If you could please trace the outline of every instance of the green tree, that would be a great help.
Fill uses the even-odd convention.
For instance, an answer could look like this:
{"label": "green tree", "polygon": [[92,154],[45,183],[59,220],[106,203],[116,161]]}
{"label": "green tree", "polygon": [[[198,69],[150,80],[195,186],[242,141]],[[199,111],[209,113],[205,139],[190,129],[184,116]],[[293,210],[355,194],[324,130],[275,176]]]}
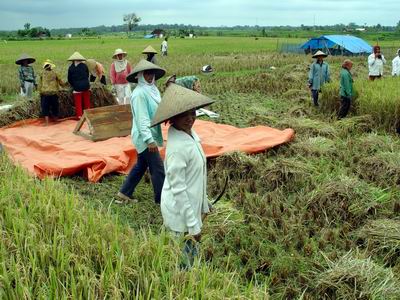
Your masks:
{"label": "green tree", "polygon": [[127,35],[129,35],[131,31],[133,31],[134,28],[138,26],[138,24],[141,20],[142,19],[135,14],[137,13],[129,13],[131,14],[126,14],[123,16],[123,20],[126,25],[127,31]]}
{"label": "green tree", "polygon": [[24,25],[24,29],[27,31],[31,30],[30,29],[31,24],[29,23],[25,23]]}

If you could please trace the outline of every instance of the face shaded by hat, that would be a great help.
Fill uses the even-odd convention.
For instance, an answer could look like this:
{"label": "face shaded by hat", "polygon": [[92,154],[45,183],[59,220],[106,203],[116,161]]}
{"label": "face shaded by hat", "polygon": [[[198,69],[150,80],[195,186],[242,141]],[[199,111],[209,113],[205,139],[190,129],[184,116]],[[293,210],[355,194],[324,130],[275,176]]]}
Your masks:
{"label": "face shaded by hat", "polygon": [[55,68],[56,67],[55,64],[53,64],[51,60],[47,59],[46,59],[43,64],[42,67],[44,69],[51,69],[51,70]]}
{"label": "face shaded by hat", "polygon": [[180,86],[176,84],[171,84],[166,90],[163,97],[161,102],[152,121],[151,126],[154,126],[171,119],[186,112],[200,108],[204,107],[215,102],[215,100],[186,88]]}
{"label": "face shaded by hat", "polygon": [[127,52],[123,51],[123,50],[119,48],[117,49],[116,49],[112,57],[113,59],[117,59],[118,57],[118,55],[122,55],[123,59],[124,58],[127,56]]}
{"label": "face shaded by hat", "polygon": [[21,55],[15,62],[16,64],[21,65],[22,65],[25,60],[28,63],[26,64],[31,64],[35,62],[37,60],[31,56],[25,53]]}
{"label": "face shaded by hat", "polygon": [[166,87],[167,86],[172,83],[175,83],[176,78],[176,74],[174,74],[168,77],[167,78],[165,82]]}
{"label": "face shaded by hat", "polygon": [[153,71],[155,76],[155,80],[157,80],[164,76],[166,72],[164,69],[146,60],[143,59],[139,61],[139,62],[134,68],[130,74],[126,77],[126,80],[133,83],[137,83],[138,81],[137,75],[141,72],[148,70],[149,70]]}

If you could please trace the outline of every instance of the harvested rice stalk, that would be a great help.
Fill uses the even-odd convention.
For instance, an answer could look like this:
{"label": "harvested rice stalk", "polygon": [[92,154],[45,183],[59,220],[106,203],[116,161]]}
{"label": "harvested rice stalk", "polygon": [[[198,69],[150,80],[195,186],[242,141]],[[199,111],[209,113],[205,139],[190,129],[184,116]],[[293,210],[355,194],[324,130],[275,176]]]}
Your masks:
{"label": "harvested rice stalk", "polygon": [[323,295],[328,299],[344,299],[348,300],[355,299],[398,299],[400,288],[400,284],[391,269],[382,267],[376,264],[369,258],[359,258],[354,254],[349,252],[334,262],[325,257],[329,267],[324,271],[316,276],[316,289],[321,298],[325,298],[321,295]]}
{"label": "harvested rice stalk", "polygon": [[400,256],[400,220],[382,219],[377,220],[373,220],[364,226],[356,232],[356,236],[363,240],[365,245],[371,254],[379,254],[383,255],[386,262],[391,265],[396,263]]}
{"label": "harvested rice stalk", "polygon": [[[6,126],[18,121],[40,117],[40,98],[38,97],[32,99],[21,99],[10,109],[4,112],[0,113],[0,127]],[[98,107],[110,105],[116,105],[117,103],[114,96],[104,87],[100,85],[96,85],[91,87],[91,101],[92,107]],[[70,90],[63,90],[59,92],[59,117],[62,118],[70,117],[75,115],[74,103],[72,93]]]}

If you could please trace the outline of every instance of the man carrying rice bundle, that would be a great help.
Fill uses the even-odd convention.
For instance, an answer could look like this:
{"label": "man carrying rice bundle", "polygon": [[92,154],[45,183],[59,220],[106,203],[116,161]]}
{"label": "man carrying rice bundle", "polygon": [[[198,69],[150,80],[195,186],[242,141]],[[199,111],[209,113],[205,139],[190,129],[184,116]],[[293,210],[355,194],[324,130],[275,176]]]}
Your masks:
{"label": "man carrying rice bundle", "polygon": [[323,86],[326,82],[330,82],[330,74],[329,65],[322,60],[329,55],[321,51],[317,51],[312,57],[316,59],[316,60],[310,67],[308,82],[308,85],[311,91],[311,94],[314,106],[318,107],[319,105],[318,101],[319,95]]}

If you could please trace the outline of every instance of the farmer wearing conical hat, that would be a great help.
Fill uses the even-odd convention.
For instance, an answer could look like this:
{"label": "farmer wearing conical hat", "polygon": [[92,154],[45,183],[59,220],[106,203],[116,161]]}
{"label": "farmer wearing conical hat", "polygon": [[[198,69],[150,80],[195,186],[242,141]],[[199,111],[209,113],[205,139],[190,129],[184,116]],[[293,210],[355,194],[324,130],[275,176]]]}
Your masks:
{"label": "farmer wearing conical hat", "polygon": [[30,65],[35,62],[35,58],[34,58],[27,54],[22,54],[16,61],[15,63],[19,65],[18,71],[20,82],[20,90],[21,88],[20,95],[26,97],[31,98],[33,93],[33,88],[38,86],[37,85],[36,80],[36,76],[33,67]]}
{"label": "farmer wearing conical hat", "polygon": [[373,53],[369,55],[368,59],[369,75],[369,80],[374,81],[375,79],[379,79],[383,76],[384,64],[386,64],[386,61],[382,53],[381,54],[381,49],[379,45],[377,45],[373,47]]}
{"label": "farmer wearing conical hat", "polygon": [[192,266],[194,259],[198,252],[197,245],[201,238],[202,219],[203,215],[209,213],[209,205],[207,195],[207,183],[206,158],[200,143],[200,139],[192,128],[196,118],[196,110],[214,102],[214,100],[198,93],[175,84],[171,84],[166,90],[162,100],[152,121],[152,126],[168,121],[170,125],[168,132],[168,138],[165,157],[165,169],[166,175],[161,197],[161,210],[165,226],[177,235],[186,235],[183,267],[188,268]]}
{"label": "farmer wearing conical hat", "polygon": [[112,57],[114,60],[110,68],[110,79],[113,86],[113,90],[115,90],[116,96],[119,104],[129,104],[131,94],[131,90],[130,85],[126,78],[131,72],[131,67],[130,63],[126,60],[127,53],[121,49],[116,49]]}
{"label": "farmer wearing conical hat", "polygon": [[71,61],[71,64],[68,70],[68,81],[73,89],[73,94],[75,106],[76,117],[79,118],[83,115],[83,109],[87,109],[90,108],[90,93],[89,72],[88,68],[84,62],[86,59],[78,52],[74,52],[67,61]]}
{"label": "farmer wearing conical hat", "polygon": [[330,76],[329,65],[322,60],[328,55],[321,51],[317,51],[312,57],[317,60],[311,64],[308,79],[308,85],[311,91],[312,98],[314,106],[319,106],[318,99],[319,94],[324,83],[330,81]]}
{"label": "farmer wearing conical hat", "polygon": [[137,202],[132,197],[136,187],[140,181],[147,169],[149,169],[154,193],[155,202],[159,205],[161,197],[161,192],[165,176],[163,163],[158,150],[163,144],[163,139],[160,125],[151,127],[151,121],[161,101],[161,95],[154,82],[165,75],[165,70],[143,59],[134,67],[132,72],[126,78],[129,82],[138,83],[132,94],[130,102],[132,113],[132,140],[137,152],[137,162],[126,178],[120,190],[117,195],[123,202]]}
{"label": "farmer wearing conical hat", "polygon": [[40,75],[39,86],[39,90],[41,98],[41,115],[45,118],[45,122],[46,126],[48,125],[50,116],[54,118],[55,122],[57,120],[59,111],[59,107],[58,94],[61,88],[64,84],[60,77],[55,70],[55,66],[50,60],[46,60],[43,64],[43,70]]}
{"label": "farmer wearing conical hat", "polygon": [[90,82],[98,83],[99,82],[104,85],[106,85],[106,78],[104,74],[104,68],[102,64],[93,59],[87,59],[86,62],[86,64],[88,68],[90,76],[89,79]]}
{"label": "farmer wearing conical hat", "polygon": [[142,51],[142,53],[147,55],[147,56],[146,60],[154,64],[158,64],[157,63],[155,55],[157,54],[157,52],[153,47],[149,45]]}

